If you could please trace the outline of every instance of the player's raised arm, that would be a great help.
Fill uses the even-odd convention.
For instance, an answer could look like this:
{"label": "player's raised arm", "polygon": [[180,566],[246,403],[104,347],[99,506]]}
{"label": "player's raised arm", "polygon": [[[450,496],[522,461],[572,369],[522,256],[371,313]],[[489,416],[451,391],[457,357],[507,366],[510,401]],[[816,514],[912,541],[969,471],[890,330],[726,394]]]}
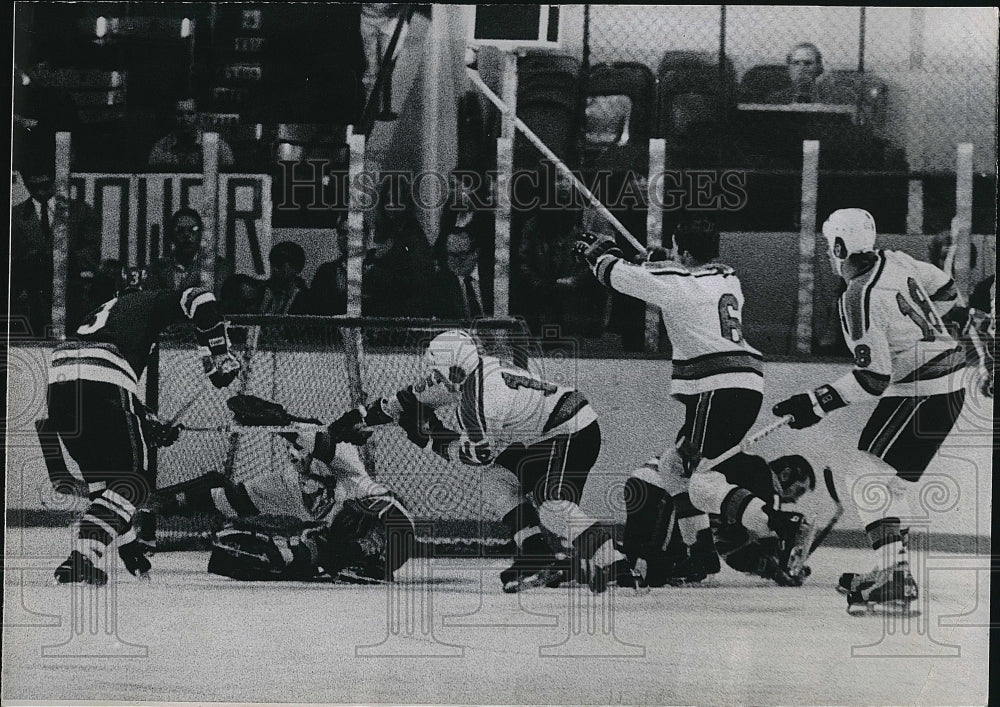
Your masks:
{"label": "player's raised arm", "polygon": [[201,288],[189,288],[182,291],[179,296],[179,304],[182,315],[193,323],[202,356],[202,360],[205,372],[216,388],[223,388],[229,385],[238,375],[241,365],[230,351],[230,345],[225,322],[215,296],[211,291]]}
{"label": "player's raised arm", "polygon": [[580,260],[590,268],[600,283],[614,290],[648,302],[651,293],[656,292],[659,287],[658,279],[643,268],[628,263],[613,237],[586,231],[575,244],[574,253]]}

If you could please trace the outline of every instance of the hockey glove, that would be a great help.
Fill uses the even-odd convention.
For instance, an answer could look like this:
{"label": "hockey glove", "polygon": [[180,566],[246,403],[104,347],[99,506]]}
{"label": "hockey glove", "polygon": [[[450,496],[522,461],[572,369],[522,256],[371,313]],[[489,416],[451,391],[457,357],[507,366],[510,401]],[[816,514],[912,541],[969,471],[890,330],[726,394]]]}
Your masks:
{"label": "hockey glove", "polygon": [[793,419],[789,424],[792,429],[804,429],[817,423],[833,410],[843,407],[847,404],[837,391],[829,385],[823,385],[808,393],[797,394],[776,404],[772,410],[773,414],[778,417],[791,415]]}
{"label": "hockey glove", "polygon": [[461,437],[458,433],[449,429],[441,422],[432,409],[425,407],[405,410],[399,421],[400,426],[406,433],[409,440],[422,449],[430,448],[434,452],[445,459],[450,461],[449,448],[451,443],[456,441]]}
{"label": "hockey glove", "polygon": [[620,258],[624,257],[622,250],[618,247],[614,238],[606,235],[589,232],[584,232],[574,246],[574,254],[581,262],[590,267],[596,266],[598,259],[604,255],[610,255]]}
{"label": "hockey glove", "polygon": [[179,437],[181,429],[180,425],[172,425],[161,421],[150,413],[142,418],[142,425],[143,433],[149,446],[155,448],[165,448],[171,446]]}
{"label": "hockey glove", "polygon": [[364,445],[373,434],[373,430],[366,425],[362,408],[359,407],[348,411],[328,426],[327,431],[333,442],[344,442],[355,445]]}
{"label": "hockey glove", "polygon": [[204,371],[208,376],[214,386],[219,389],[224,388],[231,384],[238,375],[241,368],[240,362],[230,353],[212,354],[202,357]]}
{"label": "hockey glove", "polygon": [[394,418],[386,411],[386,406],[388,402],[385,398],[381,398],[367,408],[364,421],[365,425],[372,427],[388,424],[394,422]]}

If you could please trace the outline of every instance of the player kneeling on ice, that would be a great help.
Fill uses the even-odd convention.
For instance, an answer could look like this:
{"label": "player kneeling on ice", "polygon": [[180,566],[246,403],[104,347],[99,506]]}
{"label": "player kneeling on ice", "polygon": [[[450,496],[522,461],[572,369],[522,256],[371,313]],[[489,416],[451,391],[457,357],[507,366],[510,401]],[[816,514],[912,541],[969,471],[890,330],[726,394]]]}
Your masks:
{"label": "player kneeling on ice", "polygon": [[896,251],[875,249],[876,233],[874,220],[867,211],[852,208],[835,211],[822,226],[834,272],[848,283],[838,303],[845,339],[854,354],[854,368],[841,378],[778,403],[772,410],[776,416],[791,416],[794,430],[813,426],[835,410],[857,402],[879,401],[860,435],[849,472],[859,482],[885,483],[890,501],[876,510],[857,506],[876,557],[876,567],[869,573],[844,573],[837,589],[847,595],[849,613],[856,613],[880,604],[904,609],[918,597],[918,587],[909,569],[906,519],[919,510],[910,506],[915,487],[962,412],[965,396],[963,373],[967,361],[961,345],[948,331],[958,293],[952,278],[936,267]]}
{"label": "player kneeling on ice", "polygon": [[[208,572],[243,580],[311,580],[325,575],[350,581],[391,581],[399,568],[418,550],[412,518],[399,498],[367,474],[355,445],[362,444],[372,435],[359,410],[352,410],[327,427],[302,425],[302,431],[281,434],[288,442],[288,460],[282,467],[235,483],[214,472],[157,492],[159,510],[167,515],[218,511],[236,521],[215,534]],[[245,424],[282,425],[286,420],[242,417],[237,411],[237,420]],[[261,406],[275,405],[256,399]],[[254,400],[252,396],[235,397]]]}
{"label": "player kneeling on ice", "polygon": [[[624,556],[616,549],[610,529],[588,517],[578,506],[588,476],[600,452],[601,435],[596,413],[581,392],[545,381],[524,369],[506,366],[497,358],[481,355],[474,338],[466,331],[454,330],[437,335],[430,343],[424,357],[433,371],[426,379],[397,392],[394,397],[381,400],[369,410],[366,422],[373,425],[397,422],[412,442],[449,460],[472,466],[501,468],[513,473],[516,481],[505,499],[490,499],[506,511],[503,520],[512,533],[517,552],[513,565],[500,574],[504,591],[510,593],[538,586],[556,586],[566,577],[565,564],[556,557],[543,532],[543,526],[569,543],[574,561],[588,568],[590,588],[597,593],[612,585],[636,587],[635,578]],[[433,411],[454,402],[456,408],[445,424]]]}
{"label": "player kneeling on ice", "polygon": [[[799,455],[784,456],[767,463],[762,457],[740,453],[720,464],[716,469],[730,484],[740,486],[730,492],[718,514],[709,514],[717,551],[733,569],[772,580],[782,586],[800,586],[809,568],[790,572],[788,547],[772,532],[762,537],[751,533],[739,521],[750,500],[757,499],[768,503],[777,498],[782,506],[793,503],[816,487],[816,476],[809,462]],[[687,556],[686,547],[680,537],[671,505],[663,502],[664,494],[657,472],[658,460],[654,459],[635,471],[626,487],[626,505],[627,515],[623,542],[625,554],[644,577],[648,587],[660,587],[669,583],[674,566]],[[648,493],[649,488],[657,489],[661,493]]]}
{"label": "player kneeling on ice", "polygon": [[78,523],[70,556],[54,571],[57,583],[106,584],[108,575],[101,566],[107,548],[117,542],[119,554],[129,573],[147,579],[150,564],[135,539],[132,519],[151,491],[152,481],[147,462],[149,446],[166,446],[176,439],[176,431],[163,426],[146,410],[137,396],[140,381],[160,332],[169,325],[187,320],[193,325],[201,349],[204,371],[216,388],[225,388],[235,379],[241,366],[230,352],[226,326],[213,293],[199,288],[152,292],[142,291],[143,271],[136,269],[125,269],[116,296],[95,309],[66,341],[57,345],[52,354],[48,381],[48,418],[36,423],[46,465],[57,491],[71,490],[70,478],[57,441],[61,440],[70,456],[77,462],[87,487],[90,504]]}

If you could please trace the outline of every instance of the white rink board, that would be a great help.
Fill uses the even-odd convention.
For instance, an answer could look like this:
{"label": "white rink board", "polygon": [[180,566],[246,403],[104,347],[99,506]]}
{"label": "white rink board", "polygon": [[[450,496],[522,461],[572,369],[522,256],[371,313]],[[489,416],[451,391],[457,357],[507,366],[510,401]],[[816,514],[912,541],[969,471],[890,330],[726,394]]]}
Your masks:
{"label": "white rink board", "polygon": [[[603,446],[584,495],[584,508],[599,518],[621,521],[624,517],[621,496],[622,486],[630,471],[672,442],[683,420],[683,407],[669,396],[670,363],[664,360],[534,359],[530,365],[552,381],[576,387],[585,393],[601,419]],[[992,485],[992,401],[970,392],[959,423],[925,474],[924,486],[931,484],[947,490],[947,501],[928,517],[931,532],[980,537],[990,536]],[[41,497],[51,495],[32,421],[45,415],[44,383],[48,350],[39,348],[11,349],[8,434],[7,508],[41,509]],[[810,459],[817,471],[827,464],[844,464],[845,453],[852,449],[874,403],[841,409],[816,426],[804,431],[782,430],[766,438],[758,448],[768,458],[798,452]],[[766,389],[758,427],[771,421],[770,406],[784,397],[835,379],[849,370],[849,366],[824,363],[765,363]],[[317,358],[314,367],[326,381],[340,377],[340,357],[321,354],[301,354]],[[330,394],[323,403],[329,408],[303,411],[320,416],[340,414],[347,401]],[[224,410],[225,393],[209,389],[206,409]],[[861,527],[855,510],[849,506],[838,528],[845,529]],[[397,429],[378,432],[384,443],[408,445]],[[284,390],[290,410],[298,390],[315,378],[295,379],[293,388]],[[164,398],[161,409],[168,415],[180,403]],[[399,470],[409,484],[419,484],[419,475]],[[374,387],[368,393],[375,396],[393,392]],[[268,384],[254,391],[268,396],[272,391]],[[199,460],[192,459],[190,468],[199,469]],[[267,371],[259,369],[256,375],[267,377]],[[458,482],[462,478],[453,474],[449,477]]]}

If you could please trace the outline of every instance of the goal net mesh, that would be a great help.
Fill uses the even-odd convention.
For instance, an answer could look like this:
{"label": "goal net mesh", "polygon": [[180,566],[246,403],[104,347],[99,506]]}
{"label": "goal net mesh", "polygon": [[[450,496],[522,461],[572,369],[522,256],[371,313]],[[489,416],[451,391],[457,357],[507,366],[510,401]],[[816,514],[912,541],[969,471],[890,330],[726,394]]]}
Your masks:
{"label": "goal net mesh", "polygon": [[[332,421],[357,403],[390,395],[428,373],[422,354],[432,337],[459,324],[424,320],[335,317],[231,316],[229,332],[234,352],[244,365],[239,378],[226,389],[216,390],[204,375],[197,345],[190,327],[170,330],[161,335],[158,356],[151,371],[148,395],[162,420],[170,420],[180,412],[178,422],[190,427],[224,426],[233,420],[225,401],[236,393],[248,393],[279,403],[294,415]],[[498,516],[479,482],[477,469],[450,462],[414,446],[397,426],[380,427],[361,453],[370,474],[401,496],[422,527],[431,528],[429,540],[451,548],[505,544]],[[235,482],[278,471],[288,462],[287,443],[277,435],[247,428],[237,431],[184,431],[174,445],[158,451],[155,464],[158,489],[214,472],[222,472]],[[484,319],[463,327],[473,331],[484,353],[521,367],[527,366],[528,336],[522,321],[513,319]],[[181,549],[205,545],[213,532],[226,521],[221,515],[204,514],[192,517],[157,517],[157,538],[160,549]]]}

